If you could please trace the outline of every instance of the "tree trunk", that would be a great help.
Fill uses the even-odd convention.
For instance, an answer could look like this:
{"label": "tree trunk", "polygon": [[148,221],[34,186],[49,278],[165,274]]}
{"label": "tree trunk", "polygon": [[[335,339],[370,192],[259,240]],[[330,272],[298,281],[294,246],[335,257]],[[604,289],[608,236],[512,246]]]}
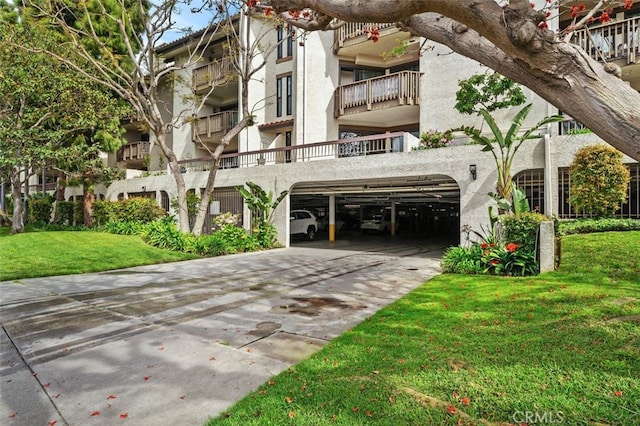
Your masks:
{"label": "tree trunk", "polygon": [[57,178],[56,183],[56,197],[54,205],[54,212],[53,223],[58,223],[60,220],[59,214],[58,203],[65,201],[65,187],[63,184],[65,181],[65,176],[64,172],[60,171]]}
{"label": "tree trunk", "polygon": [[83,184],[83,215],[84,225],[88,228],[92,228],[92,206],[94,199],[94,191],[92,185],[85,181]]}
{"label": "tree trunk", "polygon": [[12,188],[13,210],[13,216],[12,221],[11,234],[23,233],[25,231],[24,226],[24,207],[21,188],[20,172],[19,168],[14,168],[12,171],[11,180]]}
{"label": "tree trunk", "polygon": [[220,158],[225,148],[240,131],[246,127],[249,121],[249,116],[245,114],[245,117],[228,132],[223,138],[212,154],[212,164],[208,176],[207,183],[199,204],[197,213],[192,231],[194,235],[201,235],[205,219],[208,213],[208,208],[211,197],[214,190],[215,180],[220,163]]}

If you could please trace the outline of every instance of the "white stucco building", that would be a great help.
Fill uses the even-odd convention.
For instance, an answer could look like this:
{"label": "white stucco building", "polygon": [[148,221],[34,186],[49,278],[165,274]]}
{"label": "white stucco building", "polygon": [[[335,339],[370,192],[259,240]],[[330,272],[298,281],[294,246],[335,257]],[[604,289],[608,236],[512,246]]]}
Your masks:
{"label": "white stucco building", "polygon": [[[295,40],[285,29],[271,31],[271,42],[283,41],[249,85],[249,105],[254,108],[255,125],[246,129],[226,148],[214,195],[221,211],[242,213],[246,224],[249,216],[233,186],[252,181],[273,192],[289,190],[290,194],[276,213],[275,222],[281,242],[288,245],[289,210],[303,208],[334,219],[336,214],[359,218],[377,212],[391,212],[402,236],[445,237],[457,243],[463,224],[478,230],[488,223],[487,207],[492,203],[487,194],[495,190],[496,172],[492,156],[461,140],[448,147],[417,151],[419,133],[468,125],[482,126],[480,117],[460,115],[454,108],[458,81],[487,69],[450,51],[447,47],[422,40],[389,25],[349,24],[334,32],[313,32]],[[202,95],[213,87],[204,110],[169,135],[170,144],[181,160],[187,187],[197,192],[206,186],[208,152],[199,143],[214,147],[238,118],[241,85],[236,81],[223,82],[231,68],[223,40],[210,46],[200,66],[184,70],[185,85],[177,85],[165,94],[168,114],[185,108],[183,95],[194,91]],[[571,131],[580,125],[568,119],[540,130],[540,138],[525,142],[511,169],[517,183],[527,191],[532,207],[559,217],[575,217],[567,202],[568,182],[567,168],[579,146],[600,141],[595,135]],[[175,183],[157,146],[133,122],[128,124],[127,145],[109,158],[110,165],[127,168],[127,178],[97,191],[107,199],[137,196],[153,196],[168,210],[170,200],[176,196]],[[625,68],[632,84],[640,90],[640,47],[636,33],[640,24],[640,8],[637,3],[631,11],[620,11],[612,23],[590,28],[606,42],[612,58]],[[619,213],[624,217],[640,218],[640,170],[637,163],[626,157],[632,176],[628,202]],[[560,111],[525,88],[527,100],[535,105],[524,127]],[[169,60],[180,61],[191,38],[183,38],[157,49]],[[520,106],[495,114],[506,129]],[[407,54],[385,60],[382,56],[400,43],[406,43]],[[366,33],[374,27],[381,34],[378,42],[369,41]],[[254,22],[251,29],[254,35],[265,29],[265,23]],[[588,52],[594,40],[577,37]],[[321,238],[340,238],[340,232],[331,232]]]}

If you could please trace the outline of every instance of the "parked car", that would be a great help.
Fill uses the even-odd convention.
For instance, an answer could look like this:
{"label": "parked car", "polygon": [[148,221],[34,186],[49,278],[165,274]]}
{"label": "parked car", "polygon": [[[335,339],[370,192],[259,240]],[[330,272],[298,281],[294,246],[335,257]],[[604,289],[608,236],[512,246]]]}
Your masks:
{"label": "parked car", "polygon": [[309,240],[315,239],[316,232],[318,231],[318,223],[315,215],[307,210],[292,210],[290,213],[290,235],[295,236],[304,235]]}
{"label": "parked car", "polygon": [[[360,228],[364,234],[369,231],[385,232],[384,233],[390,232],[391,228],[391,220],[389,216],[378,214],[372,216],[368,218],[363,219],[360,225]],[[396,223],[396,231],[398,227],[398,223]]]}

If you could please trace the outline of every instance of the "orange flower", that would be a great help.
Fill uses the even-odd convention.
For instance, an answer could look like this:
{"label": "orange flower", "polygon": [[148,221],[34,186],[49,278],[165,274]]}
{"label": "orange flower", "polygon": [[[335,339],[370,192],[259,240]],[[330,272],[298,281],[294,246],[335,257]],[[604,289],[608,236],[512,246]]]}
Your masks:
{"label": "orange flower", "polygon": [[505,248],[508,252],[515,252],[518,247],[517,244],[513,243],[510,243],[506,245]]}

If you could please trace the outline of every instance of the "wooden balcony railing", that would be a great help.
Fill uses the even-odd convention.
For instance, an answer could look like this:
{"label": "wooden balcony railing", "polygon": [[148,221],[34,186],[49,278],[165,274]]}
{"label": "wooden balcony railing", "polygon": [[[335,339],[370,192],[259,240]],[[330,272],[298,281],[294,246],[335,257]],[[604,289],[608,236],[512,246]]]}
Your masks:
{"label": "wooden balcony railing", "polygon": [[412,71],[402,71],[392,74],[373,78],[349,84],[340,86],[335,90],[335,118],[343,115],[400,105],[418,105],[420,97],[420,72]]}
{"label": "wooden balcony railing", "polygon": [[571,42],[578,45],[588,53],[595,60],[626,59],[629,64],[635,63],[640,57],[640,16],[636,16],[628,19],[590,27],[576,31],[572,38]]}
{"label": "wooden balcony railing", "polygon": [[335,31],[334,52],[349,44],[353,44],[367,40],[367,32],[374,28],[380,31],[380,36],[383,36],[389,33],[400,31],[399,30],[394,23],[355,23],[347,22]]}
{"label": "wooden balcony railing", "polygon": [[[409,148],[404,145],[404,132],[395,132],[394,133],[380,134],[376,135],[294,146],[238,153],[228,153],[221,156],[220,169],[257,166],[261,165],[311,161],[326,159],[346,158],[388,153],[403,152]],[[208,171],[211,167],[212,162],[211,158],[199,158],[179,161],[183,172],[191,172]]]}
{"label": "wooden balcony railing", "polygon": [[192,74],[193,82],[193,86],[196,91],[210,88],[213,86],[223,84],[235,77],[235,72],[233,64],[233,58],[229,57],[224,57],[198,68],[194,69]]}
{"label": "wooden balcony railing", "polygon": [[133,141],[135,142],[130,142],[121,147],[117,154],[117,161],[121,162],[121,161],[144,160],[145,156],[149,154],[150,148],[150,141]]}
{"label": "wooden balcony railing", "polygon": [[238,122],[238,115],[237,111],[225,111],[199,118],[192,124],[192,134],[193,140],[201,139],[206,142],[212,139],[220,138]]}

